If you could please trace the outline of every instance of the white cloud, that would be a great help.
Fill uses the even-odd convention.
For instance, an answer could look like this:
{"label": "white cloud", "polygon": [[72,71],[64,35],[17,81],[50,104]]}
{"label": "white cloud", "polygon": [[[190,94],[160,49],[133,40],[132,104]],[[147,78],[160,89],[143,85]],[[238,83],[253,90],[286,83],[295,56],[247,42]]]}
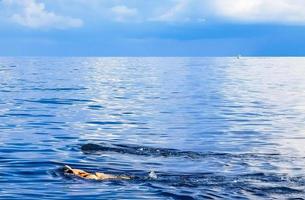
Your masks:
{"label": "white cloud", "polygon": [[256,23],[270,23],[293,24],[305,24],[305,0],[211,0],[211,9],[215,11],[216,16],[224,17],[225,19],[234,21]]}
{"label": "white cloud", "polygon": [[4,5],[5,5],[13,10],[13,14],[10,15],[10,19],[14,22],[23,26],[31,28],[55,28],[60,29],[81,27],[83,24],[83,20],[66,16],[58,15],[53,12],[47,11],[44,4],[40,3],[35,0],[3,0]]}
{"label": "white cloud", "polygon": [[185,12],[186,12],[188,5],[189,7],[190,1],[188,0],[179,0],[173,7],[169,9],[164,13],[159,16],[155,17],[150,20],[155,21],[163,21],[167,22],[180,21],[188,21],[191,19],[187,16],[185,16]]}
{"label": "white cloud", "polygon": [[149,18],[151,20],[169,22],[203,22],[206,20],[216,18],[221,21],[227,21],[249,23],[267,23],[290,24],[305,24],[305,0],[172,0],[172,5],[156,17]]}
{"label": "white cloud", "polygon": [[[2,0],[6,6],[10,8],[10,12],[4,9],[0,11],[0,16],[8,15],[12,21],[21,25],[33,28],[58,28],[60,29],[72,27],[79,27],[83,25],[83,19],[90,23],[94,23],[99,24],[111,20],[123,22],[142,22],[157,21],[165,23],[190,23],[194,22],[199,23],[211,22],[215,21],[224,22],[228,21],[240,23],[262,23],[285,24],[305,24],[305,0],[165,0],[144,1],[126,0],[115,0],[111,1],[107,0]],[[82,19],[68,17],[70,16],[77,16]]]}
{"label": "white cloud", "polygon": [[114,15],[115,15],[115,19],[118,21],[124,21],[128,19],[133,18],[138,15],[138,12],[136,8],[130,8],[124,5],[118,5],[113,7],[112,6],[111,10]]}

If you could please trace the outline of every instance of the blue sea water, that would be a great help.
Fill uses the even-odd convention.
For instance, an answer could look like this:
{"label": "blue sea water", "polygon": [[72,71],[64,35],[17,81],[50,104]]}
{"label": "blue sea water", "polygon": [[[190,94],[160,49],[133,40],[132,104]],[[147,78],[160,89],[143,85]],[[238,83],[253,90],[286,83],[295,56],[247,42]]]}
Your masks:
{"label": "blue sea water", "polygon": [[[305,199],[305,58],[107,58],[95,58],[1,57],[0,65],[0,199]],[[60,168],[65,164],[89,171],[101,171],[107,173],[131,175],[134,179],[122,181],[91,181],[65,175]],[[82,151],[85,144],[98,144],[101,148],[96,151]],[[148,174],[152,170],[156,173],[157,179],[148,178]]]}

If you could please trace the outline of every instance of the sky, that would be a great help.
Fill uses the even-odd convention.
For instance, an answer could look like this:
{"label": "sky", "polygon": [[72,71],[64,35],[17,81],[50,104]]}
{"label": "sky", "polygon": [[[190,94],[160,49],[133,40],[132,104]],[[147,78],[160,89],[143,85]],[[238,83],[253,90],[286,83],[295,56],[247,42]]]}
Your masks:
{"label": "sky", "polygon": [[300,0],[0,0],[0,56],[7,56],[234,56],[240,54],[246,56],[305,56],[305,0]]}

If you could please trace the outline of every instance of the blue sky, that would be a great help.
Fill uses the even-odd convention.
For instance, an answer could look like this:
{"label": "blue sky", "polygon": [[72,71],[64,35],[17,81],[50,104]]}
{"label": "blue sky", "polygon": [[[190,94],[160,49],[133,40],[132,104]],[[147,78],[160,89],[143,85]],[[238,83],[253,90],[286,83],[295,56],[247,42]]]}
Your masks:
{"label": "blue sky", "polygon": [[299,0],[0,0],[0,55],[7,56],[230,56],[239,54],[253,56],[300,56],[305,55],[305,0]]}

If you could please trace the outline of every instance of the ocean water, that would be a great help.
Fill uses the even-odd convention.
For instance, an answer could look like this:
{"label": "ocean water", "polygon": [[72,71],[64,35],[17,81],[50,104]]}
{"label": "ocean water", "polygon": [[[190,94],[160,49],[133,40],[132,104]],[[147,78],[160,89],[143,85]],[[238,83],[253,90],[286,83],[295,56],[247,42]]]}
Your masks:
{"label": "ocean water", "polygon": [[[305,199],[305,58],[107,58],[58,58],[38,57],[27,58],[1,57],[0,65],[0,199]],[[92,172],[101,171],[106,173],[131,175],[134,179],[122,181],[91,181],[65,175],[61,168],[65,164]],[[148,178],[149,171],[155,171],[157,178]]]}

